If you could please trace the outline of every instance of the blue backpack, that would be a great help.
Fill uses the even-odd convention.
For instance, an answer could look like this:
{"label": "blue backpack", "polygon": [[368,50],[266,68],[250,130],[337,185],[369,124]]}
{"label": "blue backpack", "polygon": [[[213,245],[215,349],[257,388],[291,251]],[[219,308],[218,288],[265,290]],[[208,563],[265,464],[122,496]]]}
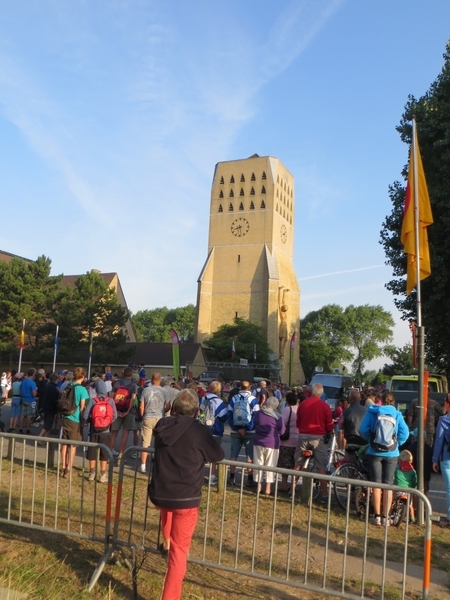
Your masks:
{"label": "blue backpack", "polygon": [[236,394],[233,399],[234,400],[233,413],[233,425],[236,427],[244,427],[248,426],[251,422],[252,418],[251,410],[249,401],[247,396],[243,396],[240,394]]}
{"label": "blue backpack", "polygon": [[386,414],[377,414],[376,421],[371,433],[370,446],[377,452],[389,452],[395,450],[397,447],[397,437],[396,433],[397,429],[397,421],[394,416]]}

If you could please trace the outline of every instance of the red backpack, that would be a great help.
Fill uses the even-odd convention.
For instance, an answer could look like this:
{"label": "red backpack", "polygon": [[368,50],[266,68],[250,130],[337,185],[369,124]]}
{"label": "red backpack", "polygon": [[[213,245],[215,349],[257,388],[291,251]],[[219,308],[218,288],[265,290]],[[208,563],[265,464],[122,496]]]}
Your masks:
{"label": "red backpack", "polygon": [[91,421],[93,430],[98,433],[108,431],[114,419],[114,411],[109,401],[109,397],[101,398],[97,397],[93,399],[94,401],[94,405],[91,410]]}
{"label": "red backpack", "polygon": [[125,386],[123,380],[119,380],[119,385],[114,392],[114,401],[116,405],[116,410],[119,412],[124,412],[128,410],[131,398],[130,388]]}

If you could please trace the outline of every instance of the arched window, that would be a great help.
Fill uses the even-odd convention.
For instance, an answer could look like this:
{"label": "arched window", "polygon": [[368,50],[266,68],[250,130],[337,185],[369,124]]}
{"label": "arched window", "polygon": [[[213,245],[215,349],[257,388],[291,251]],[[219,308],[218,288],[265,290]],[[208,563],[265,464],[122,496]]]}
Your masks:
{"label": "arched window", "polygon": [[285,210],[283,210],[283,218],[285,218]]}
{"label": "arched window", "polygon": [[232,175],[231,174],[230,183],[233,184],[235,183],[234,176]]}
{"label": "arched window", "polygon": [[260,208],[263,209],[265,209],[266,208],[264,200],[262,200]]}
{"label": "arched window", "polygon": [[218,212],[221,213],[223,212],[223,209],[222,204],[219,204]]}
{"label": "arched window", "polygon": [[284,184],[284,189],[286,192],[286,181]]}
{"label": "arched window", "polygon": [[266,180],[266,175],[265,171],[263,171],[262,176],[262,180]]}
{"label": "arched window", "polygon": [[250,191],[250,195],[255,195],[255,191],[253,187],[252,187]]}
{"label": "arched window", "polygon": [[245,179],[244,174],[241,174],[240,182],[245,182]]}
{"label": "arched window", "polygon": [[276,212],[278,212],[278,202],[276,205]]}
{"label": "arched window", "polygon": [[239,206],[239,210],[242,211],[244,210],[244,206],[242,202],[241,202]]}
{"label": "arched window", "polygon": [[255,175],[253,172],[251,176],[251,181],[255,181],[256,179]]}
{"label": "arched window", "polygon": [[234,210],[233,205],[231,202],[229,205],[229,212],[233,212]]}
{"label": "arched window", "polygon": [[242,187],[240,191],[240,196],[244,196],[244,191]]}
{"label": "arched window", "polygon": [[289,221],[292,226],[292,217],[290,217]]}
{"label": "arched window", "polygon": [[222,175],[220,179],[220,184],[224,184],[224,179]]}
{"label": "arched window", "polygon": [[250,206],[250,210],[254,210],[255,207],[253,201],[251,201]]}
{"label": "arched window", "polygon": [[277,175],[277,183],[279,183],[279,175]]}
{"label": "arched window", "polygon": [[279,197],[279,193],[278,188],[276,192],[276,197]]}
{"label": "arched window", "polygon": [[261,194],[266,194],[266,190],[264,185],[263,185],[261,190]]}
{"label": "arched window", "polygon": [[224,197],[223,190],[220,190],[219,198],[223,198]]}
{"label": "arched window", "polygon": [[229,195],[229,197],[234,197],[234,194],[233,189],[231,189]]}

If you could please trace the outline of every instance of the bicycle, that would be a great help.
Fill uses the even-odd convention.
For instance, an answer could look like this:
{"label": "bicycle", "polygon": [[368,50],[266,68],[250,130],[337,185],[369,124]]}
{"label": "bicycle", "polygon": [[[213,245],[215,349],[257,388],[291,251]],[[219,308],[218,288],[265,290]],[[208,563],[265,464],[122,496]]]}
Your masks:
{"label": "bicycle", "polygon": [[363,461],[359,458],[357,452],[360,448],[360,446],[348,444],[346,448],[346,453],[352,455],[350,459],[346,457],[342,460],[337,468],[332,474],[336,479],[333,483],[333,490],[336,501],[343,510],[347,509],[348,496],[350,492],[350,508],[354,508],[358,514],[362,514],[358,503],[358,498],[361,493],[362,485],[352,485],[340,482],[338,478],[343,478],[354,479],[360,481],[369,480],[369,474],[366,466]]}

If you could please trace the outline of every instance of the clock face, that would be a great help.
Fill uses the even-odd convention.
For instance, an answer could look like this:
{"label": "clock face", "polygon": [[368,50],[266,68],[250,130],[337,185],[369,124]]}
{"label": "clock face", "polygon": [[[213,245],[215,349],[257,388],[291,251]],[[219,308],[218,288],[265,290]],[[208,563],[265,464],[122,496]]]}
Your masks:
{"label": "clock face", "polygon": [[234,220],[231,225],[231,233],[237,237],[242,237],[248,233],[249,229],[249,222],[244,218],[241,217]]}
{"label": "clock face", "polygon": [[281,239],[283,243],[286,243],[287,239],[287,230],[285,225],[282,225],[281,228],[280,233]]}

